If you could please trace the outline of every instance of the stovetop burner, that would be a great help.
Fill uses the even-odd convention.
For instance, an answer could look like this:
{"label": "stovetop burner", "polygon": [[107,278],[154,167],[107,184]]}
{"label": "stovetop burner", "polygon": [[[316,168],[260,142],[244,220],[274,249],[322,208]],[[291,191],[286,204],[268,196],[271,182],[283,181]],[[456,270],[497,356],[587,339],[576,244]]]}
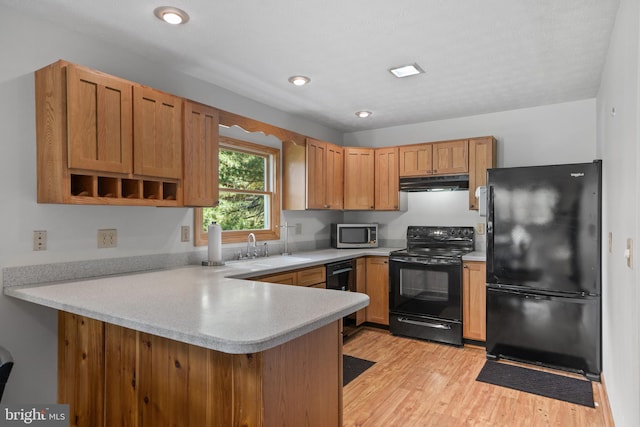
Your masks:
{"label": "stovetop burner", "polygon": [[473,227],[450,227],[428,226],[409,226],[407,229],[407,248],[402,250],[392,252],[391,255],[396,256],[421,257],[424,258],[460,258],[465,254],[474,251],[474,231]]}

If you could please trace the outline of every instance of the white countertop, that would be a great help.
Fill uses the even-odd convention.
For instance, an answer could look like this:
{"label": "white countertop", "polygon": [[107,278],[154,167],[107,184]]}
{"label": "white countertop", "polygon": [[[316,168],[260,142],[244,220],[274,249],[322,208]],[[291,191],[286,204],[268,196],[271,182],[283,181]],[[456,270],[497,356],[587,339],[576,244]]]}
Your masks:
{"label": "white countertop", "polygon": [[388,255],[394,248],[341,250],[331,249],[300,253],[290,257],[276,256],[245,261],[230,262],[220,267],[191,266],[167,270],[104,277],[76,281],[4,288],[4,294],[41,305],[222,352],[237,354],[258,352],[274,347],[310,332],[369,305],[369,298],[366,294],[257,282],[240,278],[300,268],[367,255]]}
{"label": "white countertop", "polygon": [[486,260],[486,252],[482,251],[475,251],[462,256],[462,260],[465,261],[476,261],[485,262]]}

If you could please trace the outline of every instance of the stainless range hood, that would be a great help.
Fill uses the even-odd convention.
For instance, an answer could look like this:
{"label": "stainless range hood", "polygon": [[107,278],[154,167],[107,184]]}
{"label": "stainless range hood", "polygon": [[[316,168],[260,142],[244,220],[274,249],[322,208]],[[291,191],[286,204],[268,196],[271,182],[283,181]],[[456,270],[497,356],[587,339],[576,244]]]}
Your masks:
{"label": "stainless range hood", "polygon": [[468,175],[450,175],[448,176],[437,176],[415,177],[406,177],[400,178],[400,191],[411,192],[440,191],[447,191],[468,190],[469,186],[469,179]]}

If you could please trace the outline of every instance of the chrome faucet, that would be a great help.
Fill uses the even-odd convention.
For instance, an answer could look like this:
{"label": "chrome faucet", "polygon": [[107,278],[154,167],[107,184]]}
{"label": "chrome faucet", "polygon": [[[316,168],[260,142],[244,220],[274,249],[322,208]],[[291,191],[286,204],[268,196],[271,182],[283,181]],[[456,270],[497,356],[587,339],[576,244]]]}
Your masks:
{"label": "chrome faucet", "polygon": [[[250,258],[254,258],[257,256],[256,237],[254,233],[250,233],[248,234],[247,243],[247,257]],[[253,252],[249,251],[252,246],[253,248]]]}

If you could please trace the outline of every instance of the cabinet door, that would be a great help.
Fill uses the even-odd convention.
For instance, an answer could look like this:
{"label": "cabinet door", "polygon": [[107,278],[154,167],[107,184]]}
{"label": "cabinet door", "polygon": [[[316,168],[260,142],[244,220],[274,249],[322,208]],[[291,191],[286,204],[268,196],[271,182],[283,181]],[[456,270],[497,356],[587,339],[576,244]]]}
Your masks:
{"label": "cabinet door", "polygon": [[218,138],[218,112],[214,108],[186,100],[184,116],[184,161],[183,168],[184,172],[183,181],[184,194],[183,199],[185,206],[196,206],[207,207],[216,206],[218,202],[218,149],[219,145]]}
{"label": "cabinet door", "polygon": [[469,339],[480,341],[486,341],[486,268],[484,262],[465,262],[463,266],[463,337]]}
{"label": "cabinet door", "polygon": [[[366,293],[366,261],[364,257],[356,258],[356,292],[362,293]],[[366,321],[366,308],[356,311],[356,326],[360,325]]]}
{"label": "cabinet door", "polygon": [[361,210],[370,210],[374,209],[374,179],[375,161],[374,156],[375,150],[372,148],[362,148],[346,147],[344,151],[344,209]]}
{"label": "cabinet door", "polygon": [[147,87],[135,85],[133,90],[134,102],[134,173],[149,176],[178,179],[182,177],[182,99]]}
{"label": "cabinet door", "polygon": [[453,141],[433,143],[433,174],[443,174],[468,173],[468,140],[461,140],[459,141]]}
{"label": "cabinet door", "polygon": [[366,310],[366,321],[384,325],[389,325],[389,272],[388,257],[366,257],[366,292],[370,298],[370,303]]}
{"label": "cabinet door", "polygon": [[478,210],[478,200],[475,196],[475,192],[477,187],[486,185],[487,169],[496,167],[496,140],[491,136],[479,138],[469,140],[469,210]]}
{"label": "cabinet door", "polygon": [[306,157],[306,162],[307,168],[306,172],[307,190],[307,209],[323,209],[327,208],[326,203],[326,185],[325,187],[327,169],[326,171],[326,143],[307,138]]}
{"label": "cabinet door", "polygon": [[67,79],[67,115],[68,137],[68,167],[73,168],[120,173],[132,173],[132,83],[95,71],[71,64],[66,67]]}
{"label": "cabinet door", "polygon": [[325,182],[326,188],[326,208],[339,210],[343,209],[344,204],[343,200],[344,190],[344,152],[342,147],[327,143],[326,154]]}
{"label": "cabinet door", "polygon": [[421,145],[399,146],[399,174],[401,177],[420,176],[428,175],[432,174],[433,164],[433,159],[432,144],[419,144]]}
{"label": "cabinet door", "polygon": [[399,210],[399,183],[398,160],[398,147],[390,147],[388,148],[375,149],[375,194],[374,198],[375,202],[375,210]]}

